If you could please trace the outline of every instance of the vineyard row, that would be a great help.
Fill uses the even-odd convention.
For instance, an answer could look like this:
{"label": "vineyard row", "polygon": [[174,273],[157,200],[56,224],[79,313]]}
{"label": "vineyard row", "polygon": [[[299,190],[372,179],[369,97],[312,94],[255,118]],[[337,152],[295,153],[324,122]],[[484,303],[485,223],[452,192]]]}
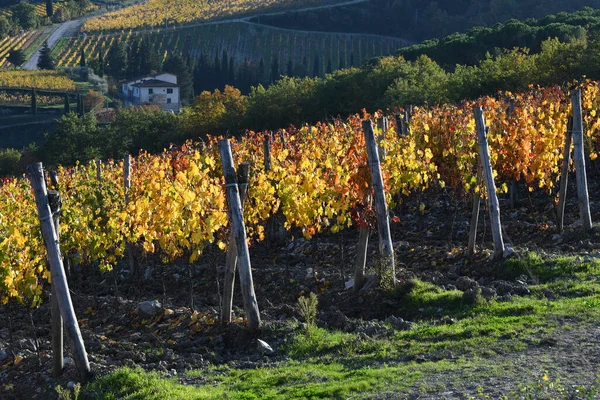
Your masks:
{"label": "vineyard row", "polygon": [[[99,168],[93,163],[59,170],[60,190],[63,201],[61,220],[61,248],[71,262],[98,266],[102,271],[114,267],[129,245],[168,262],[184,256],[193,264],[209,242],[226,249],[229,235],[226,199],[216,137],[203,144],[191,144],[156,155],[142,153],[132,162],[126,190],[123,184],[123,162],[109,161]],[[477,182],[477,145],[473,107],[482,105],[489,128],[488,141],[497,185],[504,191],[512,180],[521,180],[532,190],[539,188],[552,192],[557,181],[571,106],[569,93],[558,87],[535,88],[524,94],[503,93],[497,98],[488,97],[472,102],[413,110],[407,135],[393,123],[376,130],[382,155],[381,169],[389,203],[392,207],[414,191],[443,186],[470,193],[482,191]],[[307,239],[321,231],[336,232],[355,223],[368,224],[371,219],[369,207],[363,202],[370,190],[370,177],[361,121],[378,115],[363,115],[333,122],[287,129],[270,136],[268,169],[263,156],[265,134],[250,132],[239,140],[231,140],[235,164],[249,162],[251,172],[244,215],[250,243],[264,238],[266,221],[278,212],[283,216],[285,229],[299,229]],[[13,298],[40,303],[41,281],[49,279],[40,230],[30,186],[25,179],[6,179],[0,189],[0,290],[3,303]],[[592,159],[598,146],[600,86],[596,81],[581,84],[586,146]]]}

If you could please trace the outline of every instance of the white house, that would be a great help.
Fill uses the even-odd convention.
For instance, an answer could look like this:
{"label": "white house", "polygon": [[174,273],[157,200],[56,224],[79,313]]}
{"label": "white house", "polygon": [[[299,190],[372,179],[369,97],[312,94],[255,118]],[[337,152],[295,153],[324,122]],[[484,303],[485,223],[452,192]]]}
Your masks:
{"label": "white house", "polygon": [[164,110],[170,110],[178,113],[180,109],[180,88],[177,84],[177,78],[174,74],[163,73],[157,75],[135,79],[123,83],[122,88],[122,93],[125,99],[125,105],[136,105],[152,104],[157,105]]}

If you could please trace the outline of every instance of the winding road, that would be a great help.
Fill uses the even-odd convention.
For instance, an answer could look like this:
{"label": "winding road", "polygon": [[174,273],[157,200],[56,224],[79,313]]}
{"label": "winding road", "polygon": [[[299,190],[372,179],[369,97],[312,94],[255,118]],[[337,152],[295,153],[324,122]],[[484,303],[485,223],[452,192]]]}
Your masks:
{"label": "winding road", "polygon": [[[60,38],[65,37],[73,36],[77,31],[79,27],[86,18],[84,17],[62,23],[58,28],[54,30],[47,40],[49,46],[51,49],[54,45]],[[22,69],[29,70],[36,70],[38,61],[40,56],[40,49],[38,49],[24,65]]]}

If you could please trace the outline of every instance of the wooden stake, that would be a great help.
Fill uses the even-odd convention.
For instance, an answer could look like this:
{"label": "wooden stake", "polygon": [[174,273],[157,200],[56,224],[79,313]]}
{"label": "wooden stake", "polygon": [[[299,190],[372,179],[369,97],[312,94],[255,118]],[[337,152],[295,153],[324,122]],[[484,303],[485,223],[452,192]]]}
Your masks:
{"label": "wooden stake", "polygon": [[502,234],[499,205],[498,201],[489,151],[484,118],[482,107],[478,106],[474,109],[478,140],[480,152],[480,158],[483,174],[486,184],[488,199],[488,206],[492,228],[492,232],[494,244],[494,252],[493,257],[494,259],[502,257],[505,249]]}
{"label": "wooden stake", "polygon": [[282,149],[285,149],[286,147],[286,140],[285,138],[286,132],[285,130],[281,130],[280,135],[280,139],[282,147]]}
{"label": "wooden stake", "polygon": [[131,177],[130,179],[131,171],[131,155],[126,155],[124,159],[123,171],[124,185],[125,199],[125,203],[128,204],[129,198],[129,191],[131,187]]}
{"label": "wooden stake", "polygon": [[[223,325],[231,323],[231,315],[233,300],[236,266],[237,268],[237,250],[233,228],[231,231],[229,244],[226,261],[226,270],[224,279],[223,298],[223,303],[221,321]],[[249,163],[241,163],[238,168],[238,185],[240,196],[240,200],[243,208],[246,195],[249,178]]]}
{"label": "wooden stake", "polygon": [[384,117],[382,117],[377,120],[377,124],[379,132],[379,135],[377,139],[378,147],[378,149],[381,161],[384,161],[386,156],[386,152],[385,148],[382,147],[381,142],[385,139],[388,126],[388,119]]}
{"label": "wooden stake", "polygon": [[102,164],[101,160],[97,160],[99,159],[95,160],[96,168],[97,181],[102,181]]}
{"label": "wooden stake", "polygon": [[475,253],[476,237],[477,236],[478,222],[480,211],[481,198],[479,193],[473,193],[473,204],[470,225],[469,242],[468,244],[467,255],[472,257]]}
{"label": "wooden stake", "polygon": [[564,229],[564,215],[566,200],[568,181],[568,177],[571,155],[571,148],[573,125],[573,118],[571,115],[568,120],[565,141],[565,146],[563,152],[563,160],[561,172],[559,196],[557,215],[557,228],[559,233],[562,233]]}
{"label": "wooden stake", "polygon": [[384,263],[386,263],[390,271],[394,285],[396,285],[394,251],[391,236],[387,203],[385,195],[383,180],[381,171],[378,151],[373,128],[373,124],[371,120],[365,120],[362,124],[367,149],[368,161],[369,167],[371,171],[371,182],[374,192],[375,209],[378,223],[379,243],[379,249]]}
{"label": "wooden stake", "polygon": [[[468,242],[467,256],[473,256],[475,253],[475,249],[478,226],[478,221],[480,212],[481,200],[481,194],[473,191],[473,202],[471,219],[470,223],[469,244]],[[477,166],[476,167],[477,171],[476,180],[477,185],[481,184],[481,164],[477,156],[476,162]]]}
{"label": "wooden stake", "polygon": [[232,230],[234,234],[236,248],[238,257],[240,284],[242,292],[249,330],[254,333],[260,328],[261,322],[259,310],[253,285],[252,273],[242,209],[238,188],[236,180],[236,176],[230,144],[227,139],[219,140],[219,148],[225,180],[227,195],[231,217]]}
{"label": "wooden stake", "polygon": [[[53,376],[57,377],[62,374],[64,367],[64,354],[63,331],[63,321],[58,304],[54,283],[52,281],[51,288],[51,329],[52,333],[51,337],[52,345],[53,369]],[[60,227],[59,223],[61,202],[60,196],[58,190],[58,177],[56,171],[51,171],[50,176],[51,184],[55,190],[48,190],[48,201],[52,214],[54,227],[58,241],[60,241]]]}
{"label": "wooden stake", "polygon": [[574,158],[576,169],[576,178],[581,221],[582,221],[582,226],[585,231],[592,229],[592,224],[589,201],[585,164],[583,136],[583,126],[581,100],[581,89],[571,90],[571,95],[573,114],[573,128]]}
{"label": "wooden stake", "polygon": [[271,158],[270,154],[271,142],[271,138],[270,134],[265,134],[264,137],[263,147],[264,153],[264,169],[266,172],[270,171],[271,167]]}
{"label": "wooden stake", "polygon": [[62,260],[57,236],[51,216],[51,212],[48,203],[48,196],[41,162],[28,165],[27,170],[27,174],[34,191],[39,220],[40,220],[42,232],[48,255],[52,278],[52,283],[54,287],[59,309],[64,321],[73,351],[73,355],[79,376],[84,381],[90,378],[91,372],[85,347],[74,310],[67,283]]}

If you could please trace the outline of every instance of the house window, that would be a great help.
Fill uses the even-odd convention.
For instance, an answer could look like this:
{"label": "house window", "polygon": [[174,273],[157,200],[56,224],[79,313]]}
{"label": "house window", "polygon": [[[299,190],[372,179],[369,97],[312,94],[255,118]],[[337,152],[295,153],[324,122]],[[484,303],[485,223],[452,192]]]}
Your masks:
{"label": "house window", "polygon": [[149,90],[149,94],[153,94],[153,90],[151,87]]}
{"label": "house window", "polygon": [[167,104],[171,104],[171,98],[167,98]]}
{"label": "house window", "polygon": [[171,88],[167,88],[167,94],[172,94],[173,93],[173,89]]}

